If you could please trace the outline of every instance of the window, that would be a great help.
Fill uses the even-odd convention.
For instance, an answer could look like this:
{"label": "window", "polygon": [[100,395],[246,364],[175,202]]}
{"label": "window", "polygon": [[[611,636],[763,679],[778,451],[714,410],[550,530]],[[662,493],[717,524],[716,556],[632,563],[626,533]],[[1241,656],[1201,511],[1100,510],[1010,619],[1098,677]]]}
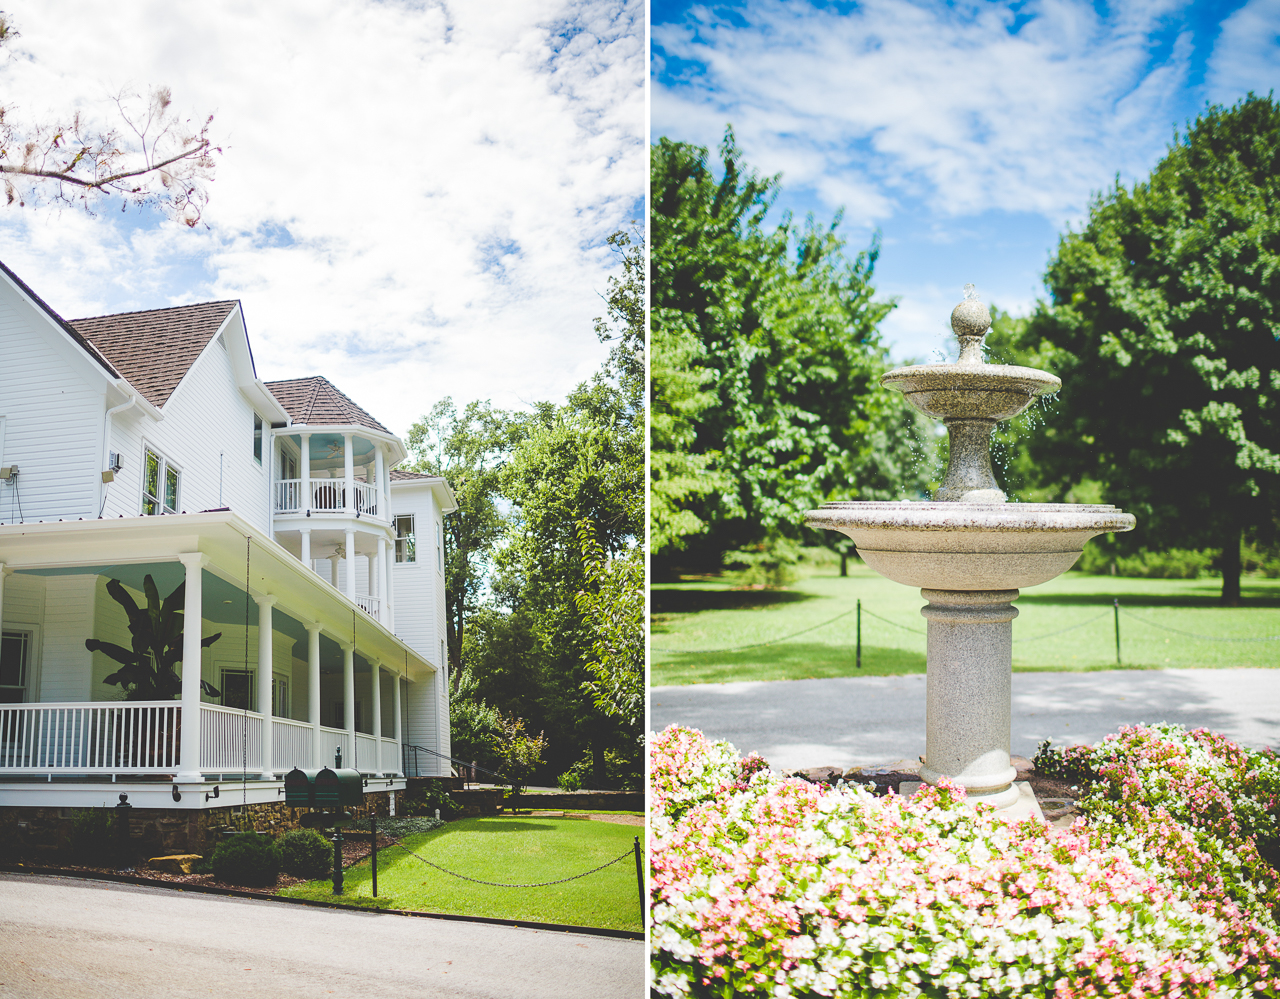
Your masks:
{"label": "window", "polygon": [[395,545],[395,562],[400,563],[410,563],[416,561],[416,539],[414,531],[414,515],[400,515],[395,517],[396,540]]}
{"label": "window", "polygon": [[297,458],[290,452],[282,449],[280,457],[281,479],[286,481],[299,479]]}
{"label": "window", "polygon": [[437,520],[436,525],[437,555],[437,565],[439,573],[443,573],[442,535],[442,528],[441,523]]}
{"label": "window", "polygon": [[220,677],[222,701],[223,706],[243,710],[254,710],[253,703],[254,670],[222,668]]}
{"label": "window", "polygon": [[440,641],[440,665],[443,667],[446,663],[446,653],[445,642],[442,638]]}
{"label": "window", "polygon": [[143,515],[173,514],[177,512],[180,473],[167,460],[148,447],[144,452],[144,472],[142,509]]}
{"label": "window", "polygon": [[253,448],[255,460],[261,465],[263,452],[263,420],[256,412],[254,415],[254,441]]}
{"label": "window", "polygon": [[291,717],[291,706],[288,693],[288,679],[278,674],[273,674],[272,693],[272,715],[279,717],[287,718]]}
{"label": "window", "polygon": [[25,699],[28,681],[30,650],[30,635],[22,632],[11,632],[5,631],[0,639],[0,703],[22,703]]}

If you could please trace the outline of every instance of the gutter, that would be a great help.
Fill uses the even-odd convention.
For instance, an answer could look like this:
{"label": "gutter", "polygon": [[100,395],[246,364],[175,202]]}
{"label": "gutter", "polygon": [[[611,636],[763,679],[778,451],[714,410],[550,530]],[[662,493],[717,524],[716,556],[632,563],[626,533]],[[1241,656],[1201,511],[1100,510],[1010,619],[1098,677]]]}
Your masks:
{"label": "gutter", "polygon": [[[109,466],[110,438],[113,417],[133,407],[137,404],[140,395],[135,391],[131,390],[127,401],[115,407],[106,410],[104,416],[104,430],[101,469],[104,475]],[[98,484],[100,510],[99,517],[105,508],[108,483],[102,480],[100,475],[100,480]]]}

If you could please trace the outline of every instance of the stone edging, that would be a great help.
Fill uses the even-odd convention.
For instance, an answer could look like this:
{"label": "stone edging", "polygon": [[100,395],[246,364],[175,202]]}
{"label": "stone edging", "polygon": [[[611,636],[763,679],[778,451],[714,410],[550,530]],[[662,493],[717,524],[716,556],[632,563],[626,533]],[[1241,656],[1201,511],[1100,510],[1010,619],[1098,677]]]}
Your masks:
{"label": "stone edging", "polygon": [[153,879],[135,875],[87,872],[69,869],[7,864],[0,864],[0,873],[25,874],[43,877],[62,877],[80,880],[103,881],[169,889],[175,891],[209,894],[340,910],[511,926],[523,928],[643,941],[647,938],[642,932],[507,919],[420,911],[356,906],[310,899],[294,898],[245,889],[233,889]]}

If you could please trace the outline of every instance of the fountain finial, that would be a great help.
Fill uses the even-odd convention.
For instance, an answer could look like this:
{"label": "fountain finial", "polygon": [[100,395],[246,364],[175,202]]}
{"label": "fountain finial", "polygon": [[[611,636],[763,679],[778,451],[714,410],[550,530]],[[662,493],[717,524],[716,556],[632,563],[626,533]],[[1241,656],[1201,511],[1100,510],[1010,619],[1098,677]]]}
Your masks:
{"label": "fountain finial", "polygon": [[969,283],[964,286],[965,299],[954,308],[951,317],[951,326],[960,344],[961,350],[957,363],[968,364],[979,364],[984,363],[981,344],[991,325],[991,316],[987,306],[978,299],[975,284]]}

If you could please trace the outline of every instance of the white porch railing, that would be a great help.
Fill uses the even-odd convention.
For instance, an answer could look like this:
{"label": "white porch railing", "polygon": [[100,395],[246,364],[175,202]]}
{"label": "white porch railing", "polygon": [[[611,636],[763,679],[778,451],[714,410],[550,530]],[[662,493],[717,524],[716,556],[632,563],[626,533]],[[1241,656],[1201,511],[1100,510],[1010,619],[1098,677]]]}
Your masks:
{"label": "white porch railing", "polygon": [[262,716],[254,712],[215,705],[201,704],[200,760],[199,767],[202,771],[242,773],[260,771],[261,765]]}
{"label": "white porch railing", "polygon": [[171,702],[91,702],[0,705],[0,773],[106,772],[165,773],[178,769],[180,704]]}
{"label": "white porch railing", "polygon": [[356,761],[351,765],[364,772],[380,772],[380,756],[376,740],[370,735],[356,732],[357,754]]}
{"label": "white porch railing", "polygon": [[356,594],[356,604],[369,615],[376,620],[381,620],[381,598],[364,594]]}
{"label": "white porch railing", "polygon": [[398,741],[383,736],[381,748],[381,769],[383,773],[392,774],[399,774],[401,770],[401,754]]}
{"label": "white porch railing", "polygon": [[378,499],[377,485],[357,480],[353,482],[352,508],[347,506],[347,494],[344,479],[324,478],[312,478],[305,485],[302,479],[279,480],[275,483],[274,502],[274,512],[282,514],[298,513],[308,509],[314,512],[350,512],[385,521]]}
{"label": "white porch railing", "polygon": [[321,760],[315,761],[313,765],[333,767],[334,761],[334,749],[341,745],[342,753],[343,767],[348,768],[352,766],[352,756],[350,739],[346,730],[333,728],[321,725],[322,747]]}
{"label": "white porch railing", "polygon": [[375,486],[364,482],[356,481],[354,484],[356,511],[365,516],[379,517],[377,497],[377,490]]}
{"label": "white porch railing", "polygon": [[312,757],[314,741],[313,728],[309,723],[276,717],[272,719],[273,767],[277,773],[284,773],[295,768],[307,768],[315,766]]}
{"label": "white porch railing", "polygon": [[300,512],[303,508],[303,498],[302,481],[298,479],[278,481],[275,485],[275,513],[293,513]]}

